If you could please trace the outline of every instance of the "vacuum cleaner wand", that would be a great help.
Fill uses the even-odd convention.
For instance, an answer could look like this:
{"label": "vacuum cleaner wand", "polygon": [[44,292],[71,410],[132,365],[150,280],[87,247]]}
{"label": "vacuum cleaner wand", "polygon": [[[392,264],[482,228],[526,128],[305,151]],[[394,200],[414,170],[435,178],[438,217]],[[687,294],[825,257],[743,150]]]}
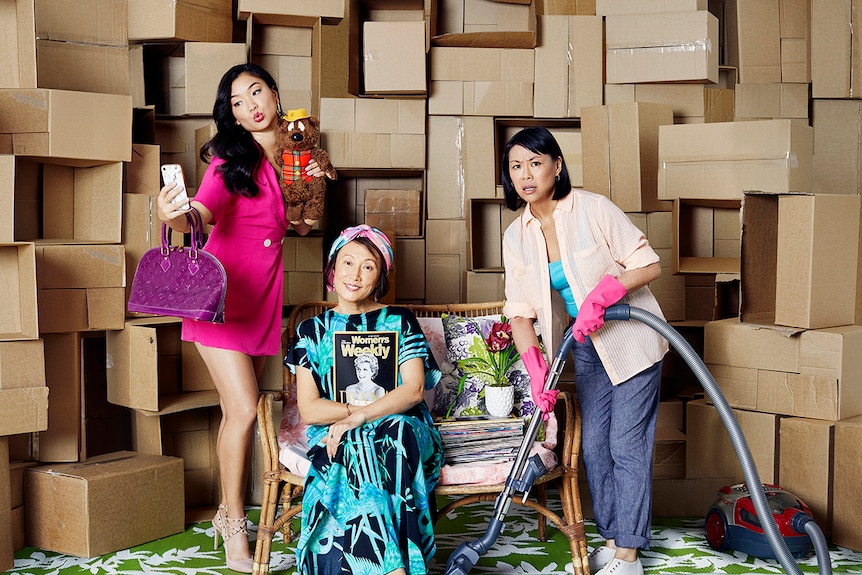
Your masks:
{"label": "vacuum cleaner wand", "polygon": [[[732,410],[708,369],[687,341],[672,327],[659,317],[645,310],[625,304],[618,304],[605,309],[605,320],[637,320],[649,326],[665,338],[692,370],[717,410],[729,434],[744,475],[755,509],[760,517],[773,517],[763,487],[746,441]],[[467,575],[479,559],[494,543],[502,530],[505,518],[515,493],[521,492],[525,501],[533,482],[544,472],[544,468],[537,468],[534,460],[527,466],[529,453],[542,419],[537,410],[531,420],[519,451],[504,487],[496,501],[495,512],[483,537],[469,543],[462,543],[448,559],[445,575]],[[762,520],[761,523],[768,542],[778,560],[788,574],[803,575],[774,521]],[[803,527],[814,545],[820,575],[831,575],[832,571],[827,544],[821,530],[813,520],[807,520]],[[574,344],[574,339],[569,326],[556,353],[545,384],[546,389],[556,389],[565,362]],[[532,458],[541,463],[537,455]]]}

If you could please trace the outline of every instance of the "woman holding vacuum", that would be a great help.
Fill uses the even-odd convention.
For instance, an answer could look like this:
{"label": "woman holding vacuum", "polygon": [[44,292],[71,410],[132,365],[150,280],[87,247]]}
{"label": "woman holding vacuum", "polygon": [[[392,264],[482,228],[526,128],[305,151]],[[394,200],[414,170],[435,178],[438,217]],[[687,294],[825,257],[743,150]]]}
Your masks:
{"label": "woman holding vacuum", "polygon": [[563,329],[574,318],[573,332],[576,387],[582,415],[582,450],[597,528],[606,541],[589,555],[590,572],[601,575],[643,575],[637,551],[650,545],[652,458],[663,356],[668,350],[667,341],[646,325],[636,322],[614,322],[603,327],[605,309],[621,300],[662,317],[660,307],[646,285],[660,276],[659,259],[641,231],[606,197],[571,187],[567,168],[558,143],[547,129],[533,126],[516,133],[506,145],[502,160],[502,180],[507,208],[524,211],[506,230],[503,242],[506,294],[505,315],[510,318],[514,339],[530,377],[534,402],[544,412],[552,411],[558,391],[543,390],[548,368],[532,323],[537,320],[547,350],[556,349]]}

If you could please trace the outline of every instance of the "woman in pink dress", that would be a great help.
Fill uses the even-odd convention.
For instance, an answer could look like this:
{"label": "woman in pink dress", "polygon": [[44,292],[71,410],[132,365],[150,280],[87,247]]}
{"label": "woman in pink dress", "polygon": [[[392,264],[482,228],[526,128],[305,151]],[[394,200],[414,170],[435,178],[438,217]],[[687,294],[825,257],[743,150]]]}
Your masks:
{"label": "woman in pink dress", "polygon": [[[283,282],[282,241],[288,228],[279,180],[280,166],[277,156],[276,127],[281,111],[276,83],[270,74],[259,66],[249,63],[232,67],[223,76],[218,87],[213,112],[217,133],[200,151],[201,160],[210,163],[191,205],[199,211],[204,224],[213,223],[205,248],[221,261],[227,273],[227,289],[224,324],[183,319],[182,340],[194,342],[209,371],[219,395],[222,417],[217,446],[222,493],[219,508],[213,520],[217,545],[219,534],[224,541],[227,566],[233,570],[250,573],[252,569],[244,504],[259,390],[258,385],[267,356],[280,355]],[[159,218],[173,229],[186,233],[190,228],[185,212],[171,202],[182,190],[171,183],[161,189],[158,198]],[[324,176],[315,162],[306,168],[309,175]],[[302,223],[293,228],[300,235],[307,235],[311,227]]]}

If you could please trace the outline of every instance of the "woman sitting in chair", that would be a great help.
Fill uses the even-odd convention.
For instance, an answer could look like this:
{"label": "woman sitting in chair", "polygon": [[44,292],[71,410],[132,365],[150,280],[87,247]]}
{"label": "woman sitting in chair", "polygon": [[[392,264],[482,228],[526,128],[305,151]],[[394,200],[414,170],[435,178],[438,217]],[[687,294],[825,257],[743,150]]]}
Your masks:
{"label": "woman sitting in chair", "polygon": [[[425,390],[437,385],[441,376],[416,317],[407,309],[377,303],[388,290],[388,272],[392,262],[391,244],[382,232],[364,224],[344,230],[333,243],[324,274],[328,290],[337,292],[337,307],[302,322],[284,364],[296,373],[298,410],[308,429],[310,467],[304,489],[301,533],[297,545],[297,568],[299,575],[324,575],[343,572],[358,574],[426,574],[426,563],[436,551],[429,501],[443,462],[441,441],[423,399]],[[344,402],[346,386],[355,382],[354,355],[372,352],[382,361],[377,380],[388,391],[382,397],[361,407]],[[376,332],[363,336],[356,332]]]}

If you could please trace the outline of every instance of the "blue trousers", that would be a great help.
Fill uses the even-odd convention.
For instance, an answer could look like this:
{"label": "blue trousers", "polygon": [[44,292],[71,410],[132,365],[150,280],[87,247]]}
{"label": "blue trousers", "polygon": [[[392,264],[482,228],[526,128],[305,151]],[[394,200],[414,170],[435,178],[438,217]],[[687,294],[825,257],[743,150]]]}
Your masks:
{"label": "blue trousers", "polygon": [[652,490],[652,463],[660,387],[662,360],[625,382],[613,386],[588,336],[584,344],[575,343],[573,354],[575,359],[575,380],[582,419],[582,453],[598,532],[606,539],[613,539],[617,547],[649,549],[650,537]]}

